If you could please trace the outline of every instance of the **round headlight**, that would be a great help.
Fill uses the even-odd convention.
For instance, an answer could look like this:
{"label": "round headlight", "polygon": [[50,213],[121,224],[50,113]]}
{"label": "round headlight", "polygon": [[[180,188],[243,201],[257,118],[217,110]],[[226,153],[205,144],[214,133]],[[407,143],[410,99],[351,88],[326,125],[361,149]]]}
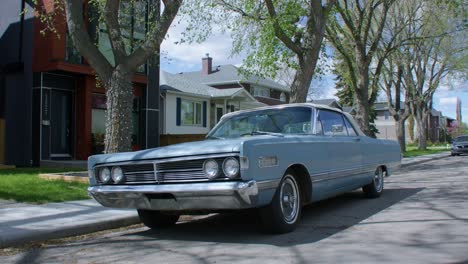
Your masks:
{"label": "round headlight", "polygon": [[203,169],[206,177],[207,177],[210,179],[212,179],[216,178],[219,174],[219,168],[218,164],[215,160],[211,159],[204,161]]}
{"label": "round headlight", "polygon": [[112,170],[112,175],[111,173],[112,178],[115,183],[121,183],[124,179],[124,175],[123,170],[119,167],[113,167]]}
{"label": "round headlight", "polygon": [[226,158],[223,163],[223,171],[226,176],[231,179],[237,177],[239,172],[240,167],[239,163],[236,158],[230,157],[231,158]]}
{"label": "round headlight", "polygon": [[104,167],[106,168],[102,168],[99,173],[99,177],[102,183],[108,183],[111,179],[111,173],[109,169],[110,168]]}

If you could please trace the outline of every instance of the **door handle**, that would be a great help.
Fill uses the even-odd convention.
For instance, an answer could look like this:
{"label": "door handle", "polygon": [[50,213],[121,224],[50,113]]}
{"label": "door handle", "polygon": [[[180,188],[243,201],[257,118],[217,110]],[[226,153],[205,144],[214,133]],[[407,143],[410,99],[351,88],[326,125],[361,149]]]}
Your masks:
{"label": "door handle", "polygon": [[358,138],[354,138],[353,140],[357,142],[358,142],[362,139]]}

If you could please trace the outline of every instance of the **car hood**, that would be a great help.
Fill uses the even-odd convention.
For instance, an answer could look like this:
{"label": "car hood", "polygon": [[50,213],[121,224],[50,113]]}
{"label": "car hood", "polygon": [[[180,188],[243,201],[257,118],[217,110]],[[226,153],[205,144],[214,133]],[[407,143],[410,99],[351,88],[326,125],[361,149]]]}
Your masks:
{"label": "car hood", "polygon": [[183,156],[204,155],[223,153],[240,152],[241,146],[246,139],[240,138],[235,139],[228,139],[218,140],[216,139],[185,143],[178,144],[133,152],[129,152],[95,155],[88,158],[88,168],[96,164],[105,163],[120,162],[136,160],[170,158]]}

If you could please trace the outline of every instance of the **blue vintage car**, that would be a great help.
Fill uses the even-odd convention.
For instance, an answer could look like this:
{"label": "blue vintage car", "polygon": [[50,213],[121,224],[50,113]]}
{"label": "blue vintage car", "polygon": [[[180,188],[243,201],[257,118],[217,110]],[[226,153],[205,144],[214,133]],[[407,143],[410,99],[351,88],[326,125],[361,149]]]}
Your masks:
{"label": "blue vintage car", "polygon": [[181,214],[257,208],[264,227],[271,232],[280,233],[293,231],[298,222],[304,205],[362,187],[365,196],[373,198],[381,196],[384,186],[384,177],[389,175],[400,165],[401,155],[399,145],[394,141],[376,139],[365,136],[359,129],[350,115],[334,108],[311,104],[291,104],[236,112],[225,115],[203,141],[180,144],[135,152],[90,156],[88,163],[90,182],[89,193],[101,204],[109,207],[137,209],[142,222],[151,229],[175,224]]}

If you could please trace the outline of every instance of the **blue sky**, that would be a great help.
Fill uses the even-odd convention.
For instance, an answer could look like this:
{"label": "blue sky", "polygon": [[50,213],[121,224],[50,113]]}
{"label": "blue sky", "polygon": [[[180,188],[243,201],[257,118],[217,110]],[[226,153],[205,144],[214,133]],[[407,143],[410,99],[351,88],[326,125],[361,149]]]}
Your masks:
{"label": "blue sky", "polygon": [[[204,42],[199,44],[195,43],[174,44],[180,41],[182,32],[184,28],[184,23],[172,23],[178,26],[172,26],[168,33],[168,35],[161,47],[162,56],[161,61],[161,69],[171,73],[197,71],[201,69],[201,60],[208,52],[213,59],[213,66],[227,64],[242,65],[243,55],[231,57],[231,37],[226,33],[215,33]],[[456,80],[450,80],[448,79],[443,82],[435,93],[433,103],[435,109],[442,111],[443,115],[456,119],[456,97],[460,98],[462,105],[462,114],[463,122],[468,123],[468,81],[463,82]],[[315,98],[332,98],[336,92],[332,74],[324,75],[320,80],[313,80],[312,87],[318,87],[320,91],[314,95]]]}

